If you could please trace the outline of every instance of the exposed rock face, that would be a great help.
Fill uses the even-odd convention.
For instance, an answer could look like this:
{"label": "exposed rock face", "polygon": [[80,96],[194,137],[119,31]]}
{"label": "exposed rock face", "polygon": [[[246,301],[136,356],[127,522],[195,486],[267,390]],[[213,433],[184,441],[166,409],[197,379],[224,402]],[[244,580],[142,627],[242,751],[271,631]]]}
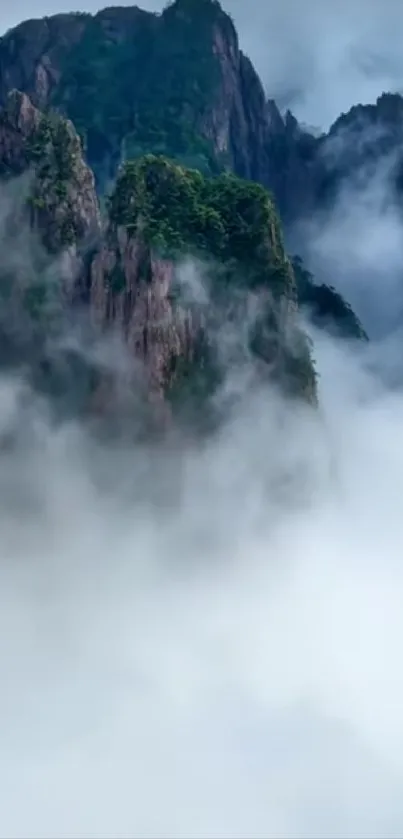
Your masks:
{"label": "exposed rock face", "polygon": [[30,173],[31,181],[28,199],[32,226],[39,231],[47,249],[55,254],[68,246],[77,245],[99,230],[100,218],[93,173],[83,159],[80,140],[71,122],[55,115],[47,117],[34,107],[27,95],[13,90],[8,96],[4,107],[0,112],[0,172],[7,177]]}
{"label": "exposed rock face", "polygon": [[[157,404],[160,421],[169,417],[170,392],[180,390],[184,380],[195,382],[203,371],[205,393],[218,370],[206,372],[213,354],[217,362],[217,346],[212,351],[208,324],[218,327],[233,306],[231,287],[240,283],[234,307],[246,306],[250,290],[259,301],[257,320],[244,340],[268,377],[289,385],[291,393],[315,400],[315,379],[308,348],[296,324],[295,284],[290,263],[285,254],[277,214],[264,188],[227,174],[210,179],[153,154],[127,166],[121,172],[109,204],[109,217],[102,232],[93,174],[83,159],[81,143],[71,122],[56,114],[44,115],[32,105],[27,95],[13,90],[0,114],[0,163],[5,181],[27,172],[29,189],[22,202],[22,215],[42,240],[43,248],[29,256],[17,277],[13,275],[13,312],[23,312],[22,343],[30,355],[34,346],[37,366],[54,365],[46,356],[47,329],[55,336],[59,325],[67,318],[69,302],[79,302],[85,307],[96,336],[116,334],[126,347],[126,365],[122,375],[98,377],[94,398],[98,408],[116,407],[116,391],[144,393],[147,402]],[[190,253],[209,265],[210,298],[206,307],[182,299],[178,291],[178,272],[181,261]],[[25,323],[28,305],[33,328]],[[5,324],[5,342],[13,345]],[[92,245],[84,260],[82,253],[88,244]],[[64,365],[63,352],[56,368]],[[57,269],[51,266],[57,256]],[[60,255],[65,263],[61,272]]]}
{"label": "exposed rock face", "polygon": [[[67,369],[66,354],[58,348],[50,350],[49,342],[56,340],[69,316],[69,303],[81,298],[83,289],[84,255],[88,245],[100,235],[100,218],[93,173],[83,159],[80,141],[72,124],[57,114],[46,116],[35,107],[25,93],[12,90],[0,112],[0,187],[1,215],[0,236],[2,256],[0,263],[0,366],[23,366],[32,382],[46,388],[56,386],[61,394],[67,389],[66,376]],[[75,384],[70,376],[71,393],[80,391],[77,375]]]}
{"label": "exposed rock face", "polygon": [[73,14],[60,14],[51,17],[25,21],[7,33],[0,41],[0,104],[5,104],[9,92],[15,89],[25,92],[37,108],[45,108],[49,103],[52,92],[60,80],[62,64],[71,47],[79,41],[82,36],[88,19],[87,15]]}
{"label": "exposed rock face", "polygon": [[[162,404],[173,389],[179,387],[185,370],[196,378],[201,366],[210,364],[212,354],[219,364],[220,350],[216,344],[217,328],[238,312],[239,332],[233,348],[239,362],[243,352],[251,365],[250,351],[264,374],[290,387],[290,391],[312,402],[315,398],[315,377],[304,336],[298,330],[295,285],[291,264],[286,258],[276,215],[268,196],[262,188],[229,176],[210,180],[158,157],[149,156],[122,170],[111,200],[110,219],[101,246],[94,255],[90,267],[90,308],[94,325],[101,330],[116,330],[124,339],[138,387],[142,382],[152,398]],[[188,253],[199,259],[208,289],[205,303],[189,301],[181,288],[182,260]],[[248,312],[249,291],[254,296],[255,316]],[[243,209],[245,216],[237,229],[238,207]],[[242,328],[249,317],[250,334],[242,335]]]}
{"label": "exposed rock face", "polygon": [[130,236],[124,227],[120,227],[108,237],[94,257],[90,267],[90,312],[92,324],[101,334],[116,335],[123,341],[127,354],[124,365],[107,381],[102,381],[96,397],[98,408],[110,413],[110,405],[121,397],[118,408],[125,410],[122,402],[130,391],[141,395],[143,403],[149,403],[157,413],[158,423],[170,421],[171,412],[166,396],[178,361],[183,360],[191,364],[194,357],[195,339],[200,325],[190,310],[173,304],[171,294],[175,279],[175,261],[159,257],[147,248],[141,238]]}
{"label": "exposed rock face", "polygon": [[176,0],[158,16],[133,7],[105,9],[94,16],[78,14],[58,15],[38,21],[27,21],[0,39],[0,103],[12,88],[17,88],[28,94],[35,105],[55,107],[67,115],[85,138],[89,162],[96,172],[99,184],[104,185],[113,177],[122,159],[152,152],[165,154],[209,171],[227,166],[241,176],[258,181],[273,190],[282,213],[286,216],[295,212],[295,207],[310,194],[311,160],[315,140],[302,132],[290,116],[284,121],[272,103],[267,104],[262,85],[251,63],[239,48],[237,33],[229,16],[223,12],[217,0]]}
{"label": "exposed rock face", "polygon": [[41,119],[41,114],[32,104],[28,96],[17,91],[12,91],[6,98],[5,105],[0,114],[0,153],[1,169],[3,173],[21,174],[29,166],[28,155],[28,142],[38,130]]}
{"label": "exposed rock face", "polygon": [[[23,23],[0,38],[0,104],[6,102],[7,95],[15,88],[29,95],[34,106],[56,108],[69,117],[85,140],[87,157],[103,189],[114,177],[121,161],[150,152],[161,153],[211,172],[227,166],[241,176],[256,180],[272,190],[285,223],[302,216],[330,199],[341,178],[364,160],[397,148],[401,135],[403,100],[399,95],[383,95],[374,106],[359,106],[337,120],[325,137],[315,137],[301,127],[289,112],[283,117],[272,100],[267,103],[263,87],[250,61],[241,53],[234,24],[216,0],[174,0],[160,16],[134,7],[107,8],[95,15],[70,13]],[[369,140],[362,141],[369,125],[374,129]],[[351,135],[350,152],[345,141]]]}
{"label": "exposed rock face", "polygon": [[[216,0],[175,0],[158,16],[133,7],[106,9],[96,15],[68,14],[24,23],[0,39],[0,168],[3,176],[27,173],[30,178],[28,202],[30,225],[39,232],[48,255],[64,254],[67,298],[89,303],[93,326],[100,332],[115,330],[125,340],[128,356],[141,371],[144,387],[160,401],[165,399],[167,387],[194,364],[197,354],[195,348],[205,326],[201,313],[174,300],[176,261],[143,237],[141,213],[129,219],[110,218],[102,235],[94,175],[83,158],[83,147],[101,188],[116,175],[119,163],[128,158],[140,159],[147,153],[159,154],[218,177],[218,189],[226,190],[230,182],[220,181],[223,169],[270,187],[286,223],[326,204],[345,174],[351,173],[369,151],[360,140],[371,122],[378,139],[377,154],[389,154],[400,143],[403,110],[400,97],[381,97],[373,108],[357,108],[338,120],[327,135],[317,138],[302,129],[290,112],[282,117],[274,101],[267,101],[255,69],[239,48],[236,30]],[[311,361],[296,327],[297,293],[325,316],[345,317],[358,335],[361,328],[329,287],[301,284],[296,288],[292,268],[287,262],[277,222],[268,214],[265,241],[236,239],[231,232],[229,253],[224,248],[232,224],[211,192],[203,223],[211,225],[203,256],[214,259],[226,281],[237,282],[228,265],[242,262],[242,247],[247,258],[241,269],[265,314],[255,336],[254,347],[266,368],[284,380],[294,378],[294,388],[312,401],[315,390]],[[246,219],[258,219],[261,198],[256,194],[235,207],[230,186],[227,205]],[[193,202],[207,187],[194,184],[181,198],[193,219]],[[170,228],[170,211],[161,219],[166,197],[163,192],[155,212],[160,232]],[[185,239],[182,254],[200,247],[201,226]],[[250,271],[250,262],[264,251],[266,263]],[[81,256],[89,246],[96,249],[88,264]],[[183,188],[178,168],[170,188]],[[281,291],[274,306],[269,303],[280,280]],[[352,133],[351,149],[344,139]],[[397,167],[397,184],[403,169]]]}
{"label": "exposed rock face", "polygon": [[90,267],[90,309],[92,322],[96,329],[108,332],[112,330],[123,339],[128,355],[128,369],[123,371],[123,378],[138,389],[142,389],[152,401],[160,403],[160,412],[166,413],[164,407],[165,393],[174,369],[174,361],[183,358],[191,362],[193,357],[194,342],[197,326],[193,321],[191,310],[172,305],[171,294],[175,279],[175,261],[158,257],[145,245],[140,236],[130,236],[124,226],[110,230],[99,251],[95,254]]}

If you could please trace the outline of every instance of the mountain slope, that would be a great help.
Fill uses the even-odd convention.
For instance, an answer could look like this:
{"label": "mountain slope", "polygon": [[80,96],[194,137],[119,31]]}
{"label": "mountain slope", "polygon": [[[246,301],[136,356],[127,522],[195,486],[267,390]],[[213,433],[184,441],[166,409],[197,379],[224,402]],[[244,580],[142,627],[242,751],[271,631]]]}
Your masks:
{"label": "mountain slope", "polygon": [[[169,415],[172,398],[178,405],[191,380],[200,394],[200,372],[206,398],[218,384],[228,360],[220,357],[220,328],[232,323],[234,361],[289,390],[291,394],[315,401],[315,376],[307,342],[298,325],[295,281],[291,264],[285,254],[279,221],[272,200],[263,187],[227,173],[211,178],[152,154],[124,165],[108,203],[108,215],[101,226],[93,175],[83,160],[81,145],[72,123],[54,113],[44,116],[23,93],[12,92],[0,114],[0,161],[4,191],[14,175],[26,176],[27,188],[20,190],[20,201],[8,227],[8,248],[12,243],[13,218],[18,218],[17,231],[33,231],[38,244],[19,270],[3,261],[1,269],[11,281],[12,294],[9,302],[17,327],[10,336],[8,307],[3,307],[5,344],[9,344],[8,358],[17,342],[16,360],[35,359],[36,371],[46,369],[49,382],[63,390],[59,369],[67,364],[63,349],[55,366],[47,348],[61,345],[60,338],[75,305],[91,326],[93,341],[115,334],[124,343],[127,362],[122,380],[115,370],[87,371],[88,399],[93,399],[98,408],[118,408],[117,391],[136,392],[144,403],[152,401],[161,419]],[[208,298],[202,304],[183,295],[183,264],[190,256],[203,278]],[[67,377],[70,381],[71,353],[67,365]]]}
{"label": "mountain slope", "polygon": [[85,14],[58,15],[21,24],[0,39],[0,103],[14,87],[26,93],[39,108],[55,107],[71,119],[85,140],[87,157],[102,188],[114,178],[120,161],[149,152],[163,154],[210,173],[229,167],[242,177],[254,180],[273,190],[281,211],[286,214],[291,201],[295,203],[309,192],[312,140],[290,116],[284,121],[273,102],[267,103],[261,82],[249,59],[240,50],[236,31],[231,19],[216,0],[175,0],[159,15],[143,11],[136,7],[108,8],[93,16]]}
{"label": "mountain slope", "polygon": [[266,127],[264,94],[256,73],[240,51],[234,25],[215,0],[177,0],[160,15],[144,12],[135,7],[106,9],[94,16],[73,14],[24,23],[2,38],[0,44],[0,96],[3,100],[12,87],[21,89],[41,108],[51,105],[60,109],[71,119],[85,138],[89,161],[101,181],[113,175],[122,157],[151,152],[167,154],[213,171],[226,162],[246,177],[264,181],[265,158],[264,147]]}
{"label": "mountain slope", "polygon": [[97,14],[64,14],[23,23],[0,39],[0,102],[5,103],[10,90],[17,88],[26,93],[38,107],[55,109],[71,119],[84,140],[86,157],[95,172],[98,188],[102,192],[111,188],[121,162],[150,153],[162,154],[210,175],[228,169],[243,177],[257,181],[272,191],[282,218],[287,223],[316,210],[332,176],[324,151],[324,138],[316,138],[301,128],[290,113],[282,117],[273,101],[266,101],[262,85],[252,65],[239,48],[237,33],[231,20],[216,0],[175,0],[159,15],[143,11],[137,7],[107,8]]}

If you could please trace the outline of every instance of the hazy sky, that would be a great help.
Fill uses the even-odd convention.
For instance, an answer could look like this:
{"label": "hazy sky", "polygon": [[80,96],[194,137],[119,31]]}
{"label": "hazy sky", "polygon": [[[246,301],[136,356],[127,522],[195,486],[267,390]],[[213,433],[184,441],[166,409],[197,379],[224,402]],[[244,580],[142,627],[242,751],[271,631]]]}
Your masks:
{"label": "hazy sky", "polygon": [[[281,0],[255,0],[253,7],[244,0],[225,0],[223,4],[233,15],[238,26],[242,47],[253,59],[260,72],[268,93],[291,103],[299,117],[309,123],[322,127],[328,125],[342,111],[359,101],[371,101],[383,90],[403,88],[403,54],[401,48],[401,34],[403,22],[403,6],[395,0],[338,0],[338,4],[325,0]],[[15,0],[14,4],[5,4],[0,14],[0,29],[4,30],[25,18],[85,8],[93,12],[104,5],[93,0],[37,0],[36,5],[29,0]],[[160,0],[144,0],[137,5],[154,10],[160,9],[163,4]],[[118,5],[131,5],[121,1]]]}

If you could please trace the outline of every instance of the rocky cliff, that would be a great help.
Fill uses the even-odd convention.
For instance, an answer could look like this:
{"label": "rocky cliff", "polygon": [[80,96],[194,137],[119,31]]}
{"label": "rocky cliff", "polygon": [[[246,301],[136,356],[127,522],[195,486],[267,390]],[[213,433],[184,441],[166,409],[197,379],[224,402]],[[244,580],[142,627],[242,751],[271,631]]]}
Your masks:
{"label": "rocky cliff", "polygon": [[[160,398],[172,392],[186,368],[193,367],[203,342],[215,359],[216,375],[220,373],[220,344],[217,327],[233,320],[237,312],[239,337],[235,343],[238,361],[262,363],[268,376],[312,401],[315,397],[315,379],[307,343],[298,326],[295,281],[291,264],[286,256],[277,215],[273,204],[263,187],[227,174],[208,179],[197,171],[178,166],[164,158],[149,155],[123,167],[110,201],[109,219],[100,249],[95,253],[90,266],[90,306],[97,324],[106,327],[117,324],[131,355],[145,363],[149,391]],[[190,257],[198,267],[196,281],[202,286],[201,293],[188,295],[185,271],[196,270],[182,263]],[[252,295],[255,302],[256,315],[249,314],[248,334],[243,336],[240,322],[245,320]]]}
{"label": "rocky cliff", "polygon": [[[262,85],[250,61],[241,51],[233,22],[216,0],[174,0],[158,15],[133,7],[116,7],[104,9],[94,16],[87,14],[63,14],[23,23],[0,38],[0,102],[6,103],[9,92],[16,88],[28,95],[34,106],[59,113],[72,120],[83,141],[86,158],[95,173],[98,191],[103,194],[111,189],[119,167],[123,162],[150,153],[161,154],[210,175],[230,170],[242,177],[259,182],[272,192],[283,221],[287,225],[323,207],[337,188],[344,170],[337,151],[341,127],[336,124],[327,136],[316,138],[302,128],[291,114],[281,115],[274,101],[267,101]],[[311,288],[314,297],[317,288],[314,282]]]}
{"label": "rocky cliff", "polygon": [[62,14],[22,23],[0,39],[0,103],[4,105],[11,90],[17,89],[28,95],[35,107],[56,109],[71,120],[84,141],[86,156],[101,189],[108,187],[122,161],[150,153],[162,154],[210,174],[229,168],[241,177],[258,181],[273,192],[282,217],[286,223],[316,209],[331,197],[340,180],[363,162],[394,151],[401,139],[402,97],[386,93],[372,106],[357,106],[337,120],[328,133],[318,138],[302,128],[290,112],[282,116],[273,100],[267,100],[261,82],[249,59],[241,51],[233,22],[216,0],[174,0],[158,15],[133,7],[109,7],[94,15],[78,13]]}
{"label": "rocky cliff", "polygon": [[83,159],[81,143],[71,122],[54,114],[45,115],[35,108],[26,94],[15,90],[9,93],[0,114],[0,172],[4,181],[25,173],[29,175],[27,182],[28,191],[26,204],[31,217],[31,226],[37,229],[47,250],[54,253],[83,241],[99,231],[100,220],[93,173]]}
{"label": "rocky cliff", "polygon": [[262,85],[250,61],[240,50],[236,31],[231,19],[216,0],[174,0],[159,16],[134,7],[105,9],[94,16],[83,14],[61,15],[23,23],[0,39],[0,103],[14,87],[25,92],[37,107],[55,107],[72,120],[85,141],[87,156],[101,186],[108,184],[123,160],[151,152],[164,154],[209,173],[230,168],[242,177],[258,181],[273,190],[281,210],[285,215],[310,193],[310,173],[314,143],[289,114],[284,120],[273,102],[267,103]]}
{"label": "rocky cliff", "polygon": [[[13,244],[12,228],[32,230],[37,245],[18,270],[3,260],[2,273],[12,280],[12,292],[4,313],[2,340],[8,351],[17,343],[19,362],[27,351],[39,369],[62,391],[66,365],[65,354],[49,356],[49,334],[54,348],[74,304],[80,307],[91,327],[93,340],[117,335],[126,351],[123,376],[86,373],[91,392],[87,394],[100,409],[116,404],[118,392],[136,392],[144,401],[158,406],[158,417],[166,418],[185,391],[209,396],[219,382],[228,361],[220,353],[219,329],[235,322],[233,349],[238,364],[248,364],[255,374],[279,382],[293,394],[315,401],[315,376],[306,339],[298,326],[295,278],[284,248],[279,221],[271,198],[263,187],[225,172],[212,178],[156,155],[143,156],[121,168],[102,226],[92,172],[84,161],[81,143],[71,121],[53,112],[42,114],[22,92],[10,92],[0,116],[0,160],[3,196],[16,175],[25,180],[19,192],[18,226],[14,207],[7,230],[8,247]],[[203,277],[205,302],[187,296],[183,280],[184,262],[190,258],[193,271]],[[10,336],[10,309],[19,325],[19,346],[15,328]],[[251,315],[250,303],[253,297],[255,309]]]}

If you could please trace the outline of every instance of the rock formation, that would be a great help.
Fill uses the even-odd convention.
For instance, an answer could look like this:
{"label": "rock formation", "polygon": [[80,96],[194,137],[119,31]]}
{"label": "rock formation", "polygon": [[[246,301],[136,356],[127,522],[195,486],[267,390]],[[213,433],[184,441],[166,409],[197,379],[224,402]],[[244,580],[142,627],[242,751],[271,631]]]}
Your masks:
{"label": "rock formation", "polygon": [[[29,277],[16,273],[13,279],[13,301],[19,300],[25,318],[28,300],[34,326],[32,333],[40,347],[39,358],[42,365],[48,329],[54,330],[57,318],[64,323],[73,303],[81,308],[90,323],[94,338],[116,335],[124,346],[127,363],[123,379],[127,390],[135,390],[158,407],[159,415],[168,417],[172,394],[181,392],[182,385],[204,376],[204,395],[220,377],[219,347],[212,337],[234,312],[246,311],[250,294],[259,302],[259,314],[251,320],[246,338],[240,331],[237,351],[273,380],[278,381],[293,394],[315,401],[315,377],[306,340],[298,325],[295,282],[292,267],[285,254],[279,221],[272,201],[263,187],[227,173],[210,177],[151,154],[122,166],[102,226],[92,172],[84,161],[81,143],[71,122],[54,112],[44,116],[24,94],[13,90],[0,114],[0,157],[4,188],[12,176],[26,174],[28,187],[20,202],[19,215],[41,243],[36,259],[29,258]],[[199,261],[208,285],[208,301],[203,305],[188,300],[181,292],[180,273],[184,258]],[[93,403],[112,404],[122,383],[119,377],[102,375],[93,388]],[[24,324],[24,347],[29,331]]]}

